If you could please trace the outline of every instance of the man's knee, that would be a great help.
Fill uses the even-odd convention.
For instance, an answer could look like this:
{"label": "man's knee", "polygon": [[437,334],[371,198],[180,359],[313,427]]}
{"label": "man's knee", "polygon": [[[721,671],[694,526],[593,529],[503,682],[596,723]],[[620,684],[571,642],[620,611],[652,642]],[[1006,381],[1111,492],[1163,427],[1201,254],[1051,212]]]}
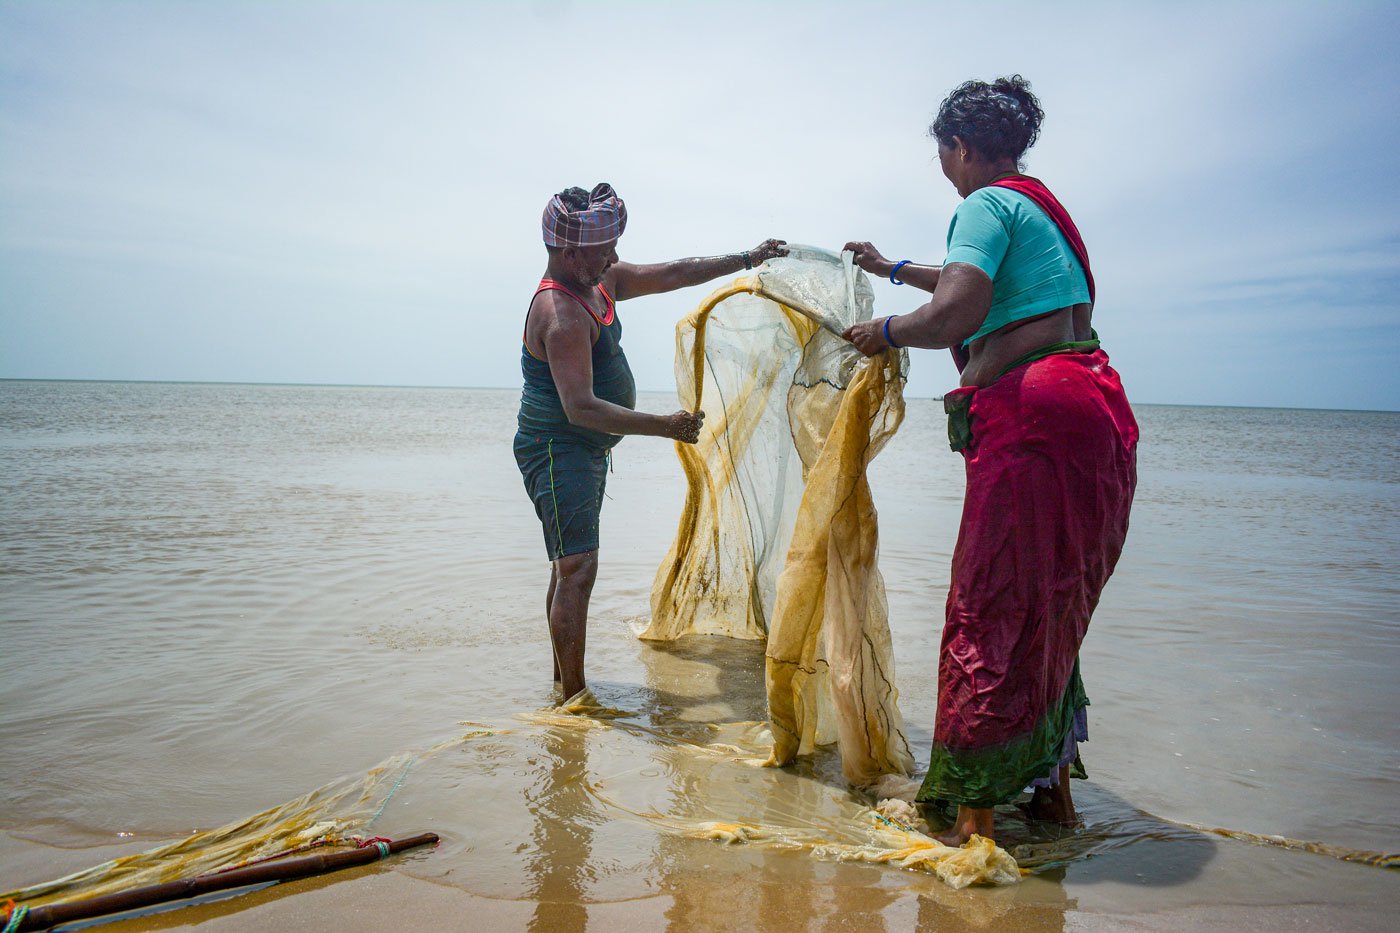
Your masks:
{"label": "man's knee", "polygon": [[597,549],[559,558],[553,565],[558,585],[591,589],[597,573]]}

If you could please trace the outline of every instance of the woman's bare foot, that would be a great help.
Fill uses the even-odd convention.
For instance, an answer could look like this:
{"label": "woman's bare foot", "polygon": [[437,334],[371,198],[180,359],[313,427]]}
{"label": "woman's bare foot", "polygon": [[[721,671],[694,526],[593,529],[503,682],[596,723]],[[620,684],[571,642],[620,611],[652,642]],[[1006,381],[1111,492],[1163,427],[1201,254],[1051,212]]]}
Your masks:
{"label": "woman's bare foot", "polygon": [[1036,787],[1031,800],[1025,809],[1031,819],[1070,828],[1081,825],[1073,804],[1070,787],[1069,766],[1060,766],[1057,784],[1051,787]]}
{"label": "woman's bare foot", "polygon": [[947,831],[935,837],[938,842],[951,847],[960,847],[974,835],[979,835],[989,839],[993,838],[993,818],[994,812],[992,808],[973,808],[960,805],[954,823]]}

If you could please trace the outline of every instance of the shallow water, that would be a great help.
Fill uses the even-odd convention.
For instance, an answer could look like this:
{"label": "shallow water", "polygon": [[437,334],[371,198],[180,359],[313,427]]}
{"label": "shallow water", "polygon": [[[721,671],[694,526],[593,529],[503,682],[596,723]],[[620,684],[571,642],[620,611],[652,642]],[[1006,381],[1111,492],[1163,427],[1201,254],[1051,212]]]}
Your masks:
{"label": "shallow water", "polygon": [[[1090,708],[1089,781],[1075,784],[1088,827],[1061,846],[1062,864],[1011,888],[953,892],[925,874],[814,859],[808,851],[685,838],[627,810],[705,820],[741,815],[840,836],[857,805],[839,784],[839,764],[823,756],[789,772],[760,771],[693,752],[716,737],[752,743],[764,714],[759,646],[712,638],[664,648],[636,641],[655,569],[673,534],[683,486],[669,443],[636,437],[617,448],[590,631],[588,674],[599,701],[625,714],[593,730],[528,718],[551,701],[543,598],[549,570],[510,452],[515,392],[323,387],[0,382],[0,626],[0,749],[0,889],[27,884],[252,814],[393,756],[453,744],[415,767],[384,811],[375,832],[439,831],[444,845],[400,870],[488,897],[535,900],[546,927],[583,923],[587,903],[666,896],[670,921],[684,927],[723,915],[777,928],[838,910],[870,918],[1017,917],[1058,928],[1067,912],[1144,913],[1192,905],[1345,904],[1379,911],[1400,905],[1397,873],[1193,832],[1171,820],[1394,853],[1400,849],[1400,725],[1394,672],[1400,659],[1400,414],[1141,406],[1140,490],[1125,555],[1096,616],[1082,656]],[[946,450],[938,402],[911,400],[907,422],[872,469],[904,718],[921,757],[931,737],[936,645],[962,488],[961,460]],[[1008,819],[1003,841],[1057,849]],[[670,400],[652,395],[642,406],[665,411]]]}

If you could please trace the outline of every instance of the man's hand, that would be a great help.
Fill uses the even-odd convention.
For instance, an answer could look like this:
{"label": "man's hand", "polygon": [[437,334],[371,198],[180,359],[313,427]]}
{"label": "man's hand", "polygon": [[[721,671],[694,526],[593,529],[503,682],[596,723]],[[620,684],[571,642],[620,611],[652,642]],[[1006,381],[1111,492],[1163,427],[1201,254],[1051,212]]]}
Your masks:
{"label": "man's hand", "polygon": [[666,436],[674,440],[689,444],[695,444],[698,440],[699,433],[705,417],[703,410],[693,413],[682,410],[666,416],[667,424]]}
{"label": "man's hand", "polygon": [[771,238],[765,240],[756,247],[748,251],[751,263],[755,267],[770,259],[789,254],[784,240]]}
{"label": "man's hand", "polygon": [[872,356],[889,348],[889,345],[884,336],[885,317],[857,323],[850,326],[842,333],[842,337],[850,342],[862,353],[867,356]]}
{"label": "man's hand", "polygon": [[868,273],[887,279],[895,265],[888,260],[868,241],[850,241],[842,249],[854,252],[854,263]]}

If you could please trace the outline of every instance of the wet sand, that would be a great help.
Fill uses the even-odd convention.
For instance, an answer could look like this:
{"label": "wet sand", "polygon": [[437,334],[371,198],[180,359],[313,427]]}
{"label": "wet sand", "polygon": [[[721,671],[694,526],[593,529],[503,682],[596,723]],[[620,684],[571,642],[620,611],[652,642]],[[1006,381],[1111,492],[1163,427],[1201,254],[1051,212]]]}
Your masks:
{"label": "wet sand", "polygon": [[[277,885],[225,898],[118,921],[102,927],[117,933],[124,931],[286,929],[326,931],[386,929],[671,930],[945,930],[1091,931],[1104,930],[1330,930],[1383,931],[1392,929],[1395,879],[1380,879],[1370,892],[1352,891],[1353,898],[1332,896],[1325,902],[1282,884],[1260,888],[1250,854],[1215,868],[1218,882],[1236,885],[1237,896],[1222,903],[1181,903],[1181,898],[1136,878],[1077,883],[1060,878],[1032,879],[1016,890],[956,892],[902,872],[874,887],[869,878],[838,880],[828,877],[797,882],[762,871],[758,879],[715,878],[699,867],[675,879],[678,891],[615,901],[502,899],[479,896],[452,885],[426,881],[389,866],[374,866]],[[1134,874],[1155,875],[1159,851],[1120,867]],[[421,853],[406,860],[433,858]]]}
{"label": "wet sand", "polygon": [[414,929],[643,930],[681,929],[698,931],[832,929],[944,931],[1013,929],[1033,933],[1056,931],[1317,930],[1385,931],[1393,928],[1381,911],[1362,905],[1297,904],[1201,905],[1144,910],[1122,901],[1097,909],[1026,904],[988,915],[968,915],[965,902],[943,901],[934,896],[906,892],[890,902],[849,900],[816,917],[798,904],[821,904],[828,891],[816,886],[780,892],[795,908],[787,914],[754,914],[724,906],[732,902],[732,888],[697,877],[689,884],[689,897],[712,908],[701,912],[682,912],[675,897],[663,895],[635,900],[597,904],[503,901],[474,896],[459,889],[418,881],[393,871],[358,870],[352,878],[310,879],[282,885],[219,904],[194,906],[162,916],[122,922],[105,927],[115,933],[167,930],[236,931],[250,929],[291,929],[313,931],[371,930],[407,926]]}

